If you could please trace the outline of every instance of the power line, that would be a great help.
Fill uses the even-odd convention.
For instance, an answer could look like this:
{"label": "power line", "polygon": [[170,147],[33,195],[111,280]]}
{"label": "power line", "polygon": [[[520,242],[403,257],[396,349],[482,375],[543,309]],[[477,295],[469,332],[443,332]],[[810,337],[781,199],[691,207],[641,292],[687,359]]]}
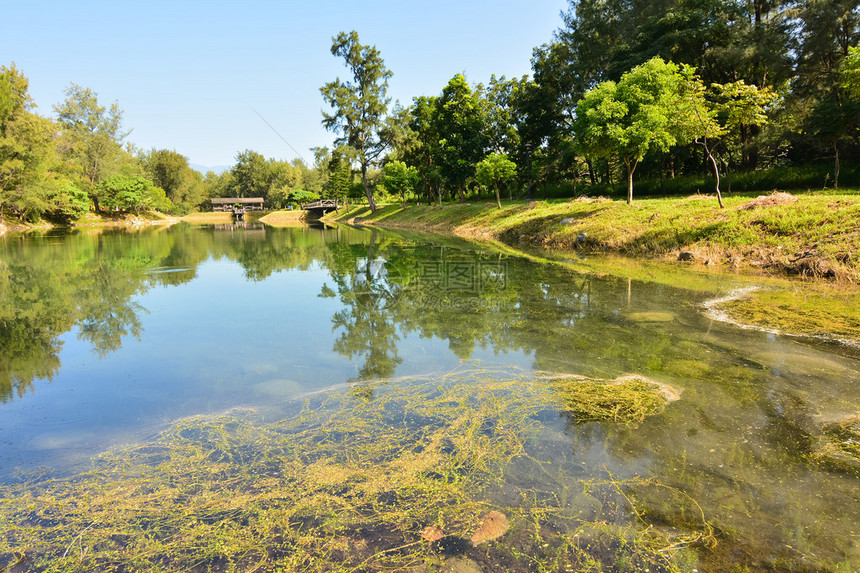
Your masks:
{"label": "power line", "polygon": [[305,164],[305,165],[309,165],[306,159],[268,122],[257,110],[252,108],[252,109],[269,128],[297,155]]}

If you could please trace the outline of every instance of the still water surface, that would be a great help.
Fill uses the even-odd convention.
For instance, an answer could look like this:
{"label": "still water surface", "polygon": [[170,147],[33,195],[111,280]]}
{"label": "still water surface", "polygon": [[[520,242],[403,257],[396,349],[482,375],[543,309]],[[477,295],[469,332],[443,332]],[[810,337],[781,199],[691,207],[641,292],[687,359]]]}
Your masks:
{"label": "still water surface", "polygon": [[[702,304],[741,286],[738,278],[712,277],[692,289],[581,272],[574,265],[543,264],[452,240],[350,228],[276,228],[250,225],[239,227],[176,227],[141,231],[85,231],[4,237],[0,243],[0,479],[9,483],[37,471],[59,476],[85,466],[91,457],[122,443],[144,442],[179,418],[237,407],[289,412],[294,400],[325,389],[346,389],[371,400],[378,388],[465,370],[511,371],[537,385],[546,373],[611,379],[631,372],[669,384],[682,396],[659,414],[634,427],[604,422],[579,423],[569,415],[554,413],[540,418],[555,440],[550,453],[574,467],[576,480],[653,478],[695,499],[720,537],[719,557],[703,549],[702,564],[718,571],[727,563],[763,570],[856,570],[860,565],[860,480],[855,467],[821,463],[814,454],[828,438],[823,429],[860,412],[860,353],[843,345],[746,330],[708,318]],[[683,527],[658,500],[642,499],[644,517],[657,527]]]}

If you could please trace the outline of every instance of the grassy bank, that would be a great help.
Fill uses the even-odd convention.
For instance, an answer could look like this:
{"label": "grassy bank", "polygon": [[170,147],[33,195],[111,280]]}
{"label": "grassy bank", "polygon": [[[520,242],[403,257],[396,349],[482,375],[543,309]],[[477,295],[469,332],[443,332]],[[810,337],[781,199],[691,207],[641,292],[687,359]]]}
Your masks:
{"label": "grassy bank", "polygon": [[725,199],[726,207],[720,210],[714,197],[699,195],[682,198],[640,199],[630,206],[621,201],[584,197],[569,201],[509,202],[499,209],[492,204],[471,205],[411,206],[389,205],[372,214],[367,208],[355,208],[332,217],[338,221],[356,221],[386,227],[438,231],[471,238],[495,239],[513,245],[539,246],[550,249],[616,253],[676,260],[680,258],[734,268],[753,268],[776,274],[798,275],[855,282],[860,278],[860,194],[855,191],[802,193],[794,195],[779,193],[759,197],[749,194],[736,194]]}

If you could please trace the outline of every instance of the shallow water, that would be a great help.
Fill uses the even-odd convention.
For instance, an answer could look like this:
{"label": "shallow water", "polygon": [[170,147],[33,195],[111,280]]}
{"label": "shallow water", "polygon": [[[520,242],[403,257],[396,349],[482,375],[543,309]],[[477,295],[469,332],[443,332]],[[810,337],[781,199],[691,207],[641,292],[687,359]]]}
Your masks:
{"label": "shallow water", "polygon": [[[716,548],[699,548],[699,570],[729,570],[734,566],[765,570],[852,570],[860,567],[860,480],[855,461],[817,455],[832,440],[825,427],[860,413],[860,352],[844,345],[743,329],[707,318],[703,303],[750,282],[722,276],[696,280],[694,289],[582,272],[575,264],[546,264],[492,251],[460,241],[351,228],[275,228],[251,225],[235,227],[176,227],[141,231],[85,231],[4,237],[0,247],[0,479],[11,483],[35,471],[61,476],[88,466],[90,458],[120,444],[145,442],[179,418],[243,407],[285,416],[309,393],[346,388],[366,401],[418,379],[480,369],[521,377],[524,385],[544,388],[546,373],[612,379],[632,372],[672,386],[681,397],[639,425],[582,421],[556,407],[533,415],[541,429],[527,441],[530,459],[557,466],[559,484],[518,457],[509,462],[506,479],[523,487],[562,488],[572,506],[596,520],[608,519],[606,506],[581,491],[588,480],[658,479],[662,488],[628,486],[639,520],[656,528],[683,531],[702,521],[665,491],[679,492],[693,500],[720,540]],[[484,493],[503,504],[506,491]],[[628,506],[626,520],[637,521]]]}

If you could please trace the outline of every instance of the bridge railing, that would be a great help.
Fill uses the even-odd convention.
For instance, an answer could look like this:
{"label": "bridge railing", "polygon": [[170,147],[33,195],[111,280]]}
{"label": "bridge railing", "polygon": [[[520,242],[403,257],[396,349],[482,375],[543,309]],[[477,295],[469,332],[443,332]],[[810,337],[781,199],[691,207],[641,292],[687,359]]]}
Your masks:
{"label": "bridge railing", "polygon": [[301,204],[301,209],[304,210],[336,210],[338,207],[336,200],[320,200]]}

